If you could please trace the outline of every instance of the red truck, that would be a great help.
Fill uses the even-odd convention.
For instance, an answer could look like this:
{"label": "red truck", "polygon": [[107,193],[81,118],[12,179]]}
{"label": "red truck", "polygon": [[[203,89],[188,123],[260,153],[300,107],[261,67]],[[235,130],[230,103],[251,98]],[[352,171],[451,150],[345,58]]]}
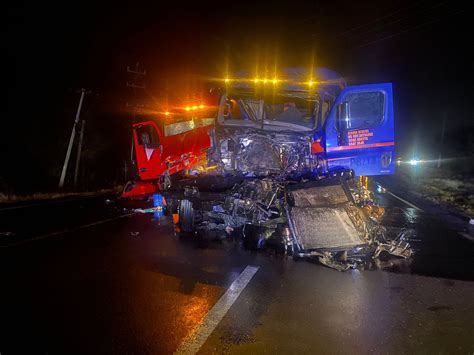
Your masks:
{"label": "red truck", "polygon": [[191,169],[200,168],[204,169],[207,165],[207,152],[211,145],[211,138],[215,120],[212,116],[214,112],[213,106],[199,105],[191,105],[158,114],[146,121],[133,124],[133,143],[138,170],[139,181],[132,181],[127,184],[121,198],[132,198],[153,194],[169,185],[171,175]]}

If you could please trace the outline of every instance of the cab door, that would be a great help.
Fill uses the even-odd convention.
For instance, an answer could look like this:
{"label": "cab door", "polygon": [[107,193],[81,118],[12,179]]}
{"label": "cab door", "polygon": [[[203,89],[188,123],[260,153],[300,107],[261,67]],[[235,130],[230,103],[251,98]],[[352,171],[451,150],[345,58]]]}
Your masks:
{"label": "cab door", "polygon": [[157,126],[153,121],[147,121],[149,122],[138,123],[133,126],[134,141],[135,153],[137,161],[138,172],[141,179],[143,180],[158,179],[165,169],[162,154],[163,156],[163,147],[162,142],[163,138],[161,136]]}
{"label": "cab door", "polygon": [[392,87],[391,82],[390,83],[376,84],[353,86],[348,86],[341,92],[332,108],[325,125],[325,145],[328,170],[345,169],[352,169],[357,176],[385,175],[394,173],[394,121]]}

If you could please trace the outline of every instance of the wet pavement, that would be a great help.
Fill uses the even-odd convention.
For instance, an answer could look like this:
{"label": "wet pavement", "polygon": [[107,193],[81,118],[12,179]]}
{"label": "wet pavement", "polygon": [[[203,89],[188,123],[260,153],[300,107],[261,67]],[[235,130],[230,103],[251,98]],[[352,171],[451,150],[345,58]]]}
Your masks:
{"label": "wet pavement", "polygon": [[402,224],[416,231],[411,240],[416,253],[411,262],[386,261],[378,270],[340,272],[315,264],[243,249],[240,241],[231,239],[218,241],[200,240],[175,235],[173,226],[168,219],[156,220],[150,215],[125,216],[119,205],[105,201],[106,197],[20,209],[0,210],[0,232],[10,232],[0,236],[2,330],[0,340],[0,353],[172,353],[183,343],[249,264],[260,268],[201,347],[201,353],[425,353],[453,353],[468,354],[474,352],[474,243],[448,228],[437,217],[407,206],[386,193],[377,197],[387,208],[386,224]]}
{"label": "wet pavement", "polygon": [[399,260],[392,266],[386,265],[387,269],[394,272],[409,273],[428,276],[452,278],[463,280],[474,280],[474,242],[466,238],[457,231],[448,227],[443,219],[419,209],[407,206],[388,193],[376,194],[377,202],[387,207],[382,222],[387,227],[401,226],[411,231],[413,235],[408,240],[414,251],[415,255],[411,260]]}

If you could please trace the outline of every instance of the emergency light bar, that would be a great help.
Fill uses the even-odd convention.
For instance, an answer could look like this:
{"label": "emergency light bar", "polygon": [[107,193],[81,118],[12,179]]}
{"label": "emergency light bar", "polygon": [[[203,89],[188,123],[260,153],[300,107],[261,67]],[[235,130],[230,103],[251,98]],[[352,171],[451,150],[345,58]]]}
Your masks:
{"label": "emergency light bar", "polygon": [[205,108],[205,105],[202,104],[200,105],[187,106],[183,109],[186,111],[189,111],[201,109]]}
{"label": "emergency light bar", "polygon": [[261,84],[259,83],[267,84],[271,84],[275,85],[279,83],[287,83],[295,85],[308,85],[310,88],[314,85],[322,82],[315,81],[312,79],[308,81],[293,81],[275,78],[271,79],[265,78],[261,78],[257,77],[253,79],[238,78],[240,79],[233,79],[229,78],[221,79],[223,81],[227,84],[230,84],[231,82],[238,83],[250,83]]}

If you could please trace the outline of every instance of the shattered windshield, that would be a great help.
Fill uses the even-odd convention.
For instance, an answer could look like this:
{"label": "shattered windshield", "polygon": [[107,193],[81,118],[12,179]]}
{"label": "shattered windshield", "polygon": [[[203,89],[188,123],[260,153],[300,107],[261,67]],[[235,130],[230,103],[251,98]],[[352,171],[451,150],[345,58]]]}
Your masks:
{"label": "shattered windshield", "polygon": [[319,111],[319,99],[315,97],[309,98],[302,98],[295,95],[289,94],[287,95],[272,95],[260,97],[241,95],[228,95],[224,105],[222,123],[225,124],[249,126],[260,126],[260,128],[267,129],[278,127],[289,130],[311,130],[316,128],[317,115]]}

